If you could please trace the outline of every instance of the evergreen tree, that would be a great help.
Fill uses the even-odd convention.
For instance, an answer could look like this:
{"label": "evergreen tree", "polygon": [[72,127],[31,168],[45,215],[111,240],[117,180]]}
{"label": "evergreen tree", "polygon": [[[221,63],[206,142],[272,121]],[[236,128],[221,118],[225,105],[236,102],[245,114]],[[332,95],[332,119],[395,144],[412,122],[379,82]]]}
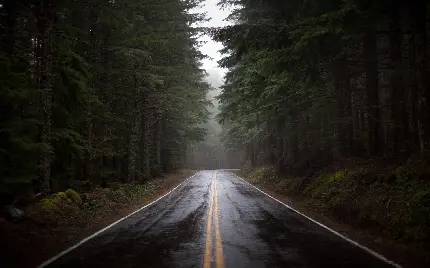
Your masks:
{"label": "evergreen tree", "polygon": [[208,116],[206,94],[210,87],[204,80],[205,74],[200,67],[200,61],[204,56],[198,51],[196,39],[200,29],[193,28],[191,24],[204,18],[199,14],[192,14],[190,10],[200,4],[201,0],[99,1],[1,0],[0,5],[0,72],[0,184],[1,192],[15,194],[37,192],[45,194],[68,187],[74,180],[86,180],[102,187],[113,181],[136,182],[182,167],[187,144],[202,139],[205,133],[201,126]]}
{"label": "evergreen tree", "polygon": [[427,42],[428,27],[426,23],[429,5],[424,2],[388,1],[377,2],[359,0],[314,2],[304,1],[231,1],[225,0],[221,5],[234,5],[235,9],[230,18],[235,21],[235,25],[212,30],[213,39],[223,42],[225,56],[219,63],[229,69],[220,99],[221,105],[220,120],[230,124],[224,138],[228,144],[247,152],[247,161],[252,165],[273,164],[281,171],[288,168],[307,171],[350,157],[382,158],[417,156],[428,157],[429,151],[428,89]]}

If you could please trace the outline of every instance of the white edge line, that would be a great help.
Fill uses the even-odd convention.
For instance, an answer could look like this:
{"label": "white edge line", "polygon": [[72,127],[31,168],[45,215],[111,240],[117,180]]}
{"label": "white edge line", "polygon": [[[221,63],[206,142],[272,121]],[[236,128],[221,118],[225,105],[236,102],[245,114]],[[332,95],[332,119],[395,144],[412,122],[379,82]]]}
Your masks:
{"label": "white edge line", "polygon": [[348,242],[353,245],[360,248],[368,253],[381,260],[393,266],[398,268],[402,268],[402,266],[390,260],[383,256],[364,246],[354,241],[334,230],[315,220],[309,217],[297,210],[293,208],[279,200],[273,197],[255,186],[240,177],[233,173],[232,174],[234,175],[251,186],[267,196],[283,205],[289,209],[306,218],[312,222],[340,237]]}
{"label": "white edge line", "polygon": [[82,240],[76,244],[53,257],[39,265],[38,268],[42,268],[52,263],[64,255],[70,252],[83,244],[96,236],[117,224],[142,210],[152,205],[168,195],[179,187],[187,181],[200,173],[201,172],[197,172],[197,173],[188,178],[164,195],[155,200],[122,218],[118,220],[104,228],[100,230],[88,237]]}

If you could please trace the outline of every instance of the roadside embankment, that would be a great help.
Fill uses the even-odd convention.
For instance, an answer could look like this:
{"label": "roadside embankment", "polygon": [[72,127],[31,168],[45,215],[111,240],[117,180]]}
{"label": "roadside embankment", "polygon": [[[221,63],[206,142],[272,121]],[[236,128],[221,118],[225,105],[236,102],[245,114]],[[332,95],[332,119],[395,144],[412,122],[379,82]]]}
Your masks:
{"label": "roadside embankment", "polygon": [[323,172],[311,177],[281,177],[277,175],[274,168],[269,166],[243,170],[238,174],[244,177],[247,181],[331,228],[396,261],[407,267],[429,267],[430,263],[429,251],[430,243],[430,169],[427,162],[422,160],[410,160],[399,166],[392,166],[381,169],[381,165],[369,164]]}

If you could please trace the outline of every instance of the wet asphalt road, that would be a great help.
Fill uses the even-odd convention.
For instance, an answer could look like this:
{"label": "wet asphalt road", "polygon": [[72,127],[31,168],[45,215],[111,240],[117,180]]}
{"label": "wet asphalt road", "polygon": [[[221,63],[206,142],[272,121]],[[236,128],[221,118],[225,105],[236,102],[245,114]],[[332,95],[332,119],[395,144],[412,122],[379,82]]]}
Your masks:
{"label": "wet asphalt road", "polygon": [[46,267],[200,267],[206,268],[213,267],[331,267],[393,267],[326,230],[268,197],[227,171],[203,171],[185,182],[170,194],[159,201],[126,219],[53,262]]}

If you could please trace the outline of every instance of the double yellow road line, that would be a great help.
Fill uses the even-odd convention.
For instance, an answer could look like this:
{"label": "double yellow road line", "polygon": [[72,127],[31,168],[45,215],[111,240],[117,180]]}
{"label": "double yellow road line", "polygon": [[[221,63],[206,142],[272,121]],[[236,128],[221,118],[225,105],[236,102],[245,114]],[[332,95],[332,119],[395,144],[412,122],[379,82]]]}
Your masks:
{"label": "double yellow road line", "polygon": [[212,223],[214,220],[215,232],[215,262],[216,268],[223,268],[225,267],[223,254],[222,243],[219,226],[218,198],[217,194],[216,175],[216,170],[212,175],[211,189],[210,193],[210,197],[209,212],[207,220],[206,231],[206,244],[204,258],[203,268],[211,268],[212,250]]}

